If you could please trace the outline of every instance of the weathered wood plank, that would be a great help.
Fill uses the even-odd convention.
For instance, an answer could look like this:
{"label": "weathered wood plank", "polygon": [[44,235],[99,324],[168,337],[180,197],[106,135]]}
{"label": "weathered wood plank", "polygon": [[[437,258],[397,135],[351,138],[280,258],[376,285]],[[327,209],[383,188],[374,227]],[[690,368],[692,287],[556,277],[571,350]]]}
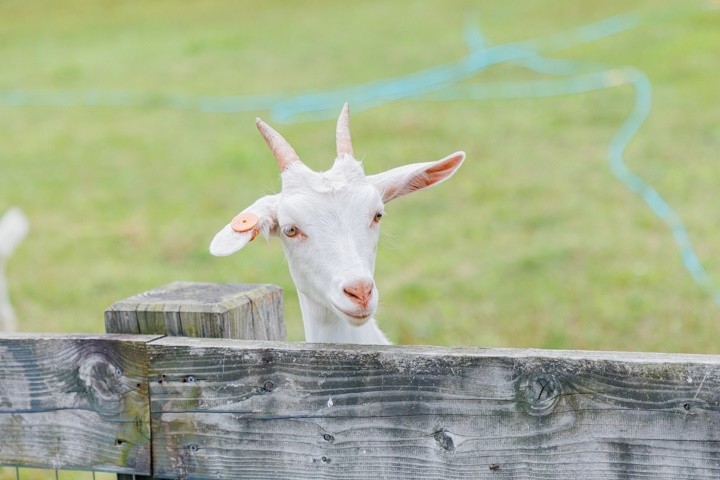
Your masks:
{"label": "weathered wood plank", "polygon": [[114,333],[166,334],[172,336],[184,336],[222,338],[238,338],[264,340],[282,340],[286,337],[282,301],[282,289],[273,285],[263,285],[175,282],[165,286],[116,302],[105,311],[106,332]]}
{"label": "weathered wood plank", "polygon": [[338,478],[349,479],[382,478],[605,479],[714,479],[720,477],[720,356],[641,354],[523,350],[345,346],[197,340],[165,337],[150,344],[151,375],[150,391],[155,475],[164,478],[276,478],[281,479]]}
{"label": "weathered wood plank", "polygon": [[0,464],[46,468],[78,469],[145,474],[150,472],[150,431],[147,375],[148,367],[146,343],[159,336],[129,335],[6,335],[0,337]]}
{"label": "weathered wood plank", "polygon": [[[166,334],[170,336],[181,336],[259,340],[285,340],[285,327],[281,288],[273,285],[230,284],[176,282],[117,302],[105,311],[106,331],[119,333]],[[137,480],[124,475],[118,475],[118,480]]]}

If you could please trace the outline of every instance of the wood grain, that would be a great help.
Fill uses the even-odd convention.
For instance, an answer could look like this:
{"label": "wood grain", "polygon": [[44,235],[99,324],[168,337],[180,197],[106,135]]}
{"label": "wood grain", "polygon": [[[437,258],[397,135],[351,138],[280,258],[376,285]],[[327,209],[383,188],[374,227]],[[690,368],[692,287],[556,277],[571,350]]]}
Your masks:
{"label": "wood grain", "polygon": [[720,357],[713,356],[385,346],[321,345],[133,335],[81,336],[0,335],[0,464],[57,468],[102,470],[141,475],[149,474],[152,466],[156,478],[267,478],[290,479],[430,478],[575,479],[712,479],[720,477]]}
{"label": "wood grain", "polygon": [[[227,284],[184,282],[175,282],[118,302],[108,308],[105,313],[106,331],[118,333],[163,334],[174,336],[260,340],[285,340],[285,328],[282,289],[273,285]],[[118,475],[118,480],[140,480],[126,475]]]}
{"label": "wood grain", "polygon": [[486,349],[452,349],[421,347],[375,347],[216,341],[164,337],[149,345],[152,380],[150,384],[155,474],[162,478],[263,478],[296,479],[324,478],[565,479],[714,479],[720,477],[720,356],[706,356]]}
{"label": "wood grain", "polygon": [[175,282],[115,303],[105,311],[106,332],[114,333],[166,334],[172,336],[182,336],[268,340],[285,340],[285,330],[281,289],[273,285],[225,284],[182,282]]}
{"label": "wood grain", "polygon": [[138,335],[129,336],[117,335],[96,336],[82,335],[2,335],[0,342],[0,464],[63,469],[87,469],[144,474],[150,471],[150,437],[146,342],[158,337]]}

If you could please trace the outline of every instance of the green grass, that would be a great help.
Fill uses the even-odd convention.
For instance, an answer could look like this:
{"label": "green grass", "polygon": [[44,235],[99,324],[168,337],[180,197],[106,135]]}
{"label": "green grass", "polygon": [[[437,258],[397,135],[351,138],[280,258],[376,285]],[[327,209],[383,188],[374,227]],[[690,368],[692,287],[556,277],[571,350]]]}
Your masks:
{"label": "green grass", "polygon": [[[7,480],[15,480],[19,478],[19,480],[56,480],[55,470],[39,469],[22,468],[16,471],[15,467],[0,467],[0,479]],[[69,471],[57,471],[57,480],[117,480],[117,475],[109,473],[104,473],[96,472],[93,476],[93,472]]]}
{"label": "green grass", "polygon": [[[437,159],[457,149],[467,150],[468,161],[452,180],[432,190],[398,200],[388,206],[376,277],[381,293],[380,324],[394,342],[489,346],[715,352],[720,334],[720,307],[690,280],[668,231],[641,201],[611,175],[604,156],[607,144],[633,105],[633,90],[623,87],[593,93],[542,99],[437,102],[404,100],[352,115],[354,145],[370,173],[412,161]],[[466,52],[461,30],[467,19],[475,19],[494,44],[546,35],[634,9],[655,14],[653,23],[597,42],[558,52],[558,56],[640,68],[654,84],[654,110],[627,153],[628,165],[652,183],[685,220],[696,249],[713,279],[720,284],[719,124],[720,12],[699,1],[692,10],[683,2],[452,1],[448,2],[223,2],[0,1],[0,89],[95,89],[219,96],[323,90],[409,73],[462,58]],[[12,296],[24,331],[102,332],[102,311],[113,301],[174,280],[277,283],[285,289],[289,339],[302,340],[301,318],[279,242],[258,242],[231,258],[211,258],[206,248],[215,231],[257,197],[279,189],[278,171],[252,120],[263,111],[240,114],[200,113],[149,105],[144,107],[0,107],[0,211],[17,204],[30,216],[33,231],[8,265]],[[275,125],[313,168],[327,169],[333,157],[333,121]],[[502,67],[477,76],[477,81],[533,78],[518,68]]]}

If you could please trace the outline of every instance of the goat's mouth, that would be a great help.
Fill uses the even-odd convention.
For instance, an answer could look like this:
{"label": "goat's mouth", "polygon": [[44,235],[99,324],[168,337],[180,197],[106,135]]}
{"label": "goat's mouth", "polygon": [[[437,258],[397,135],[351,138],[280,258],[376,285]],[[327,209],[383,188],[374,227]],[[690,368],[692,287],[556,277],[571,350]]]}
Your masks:
{"label": "goat's mouth", "polygon": [[365,310],[358,312],[354,312],[348,311],[339,307],[333,303],[333,306],[342,314],[347,317],[348,321],[352,324],[356,326],[361,326],[367,322],[371,318],[373,314],[373,309]]}

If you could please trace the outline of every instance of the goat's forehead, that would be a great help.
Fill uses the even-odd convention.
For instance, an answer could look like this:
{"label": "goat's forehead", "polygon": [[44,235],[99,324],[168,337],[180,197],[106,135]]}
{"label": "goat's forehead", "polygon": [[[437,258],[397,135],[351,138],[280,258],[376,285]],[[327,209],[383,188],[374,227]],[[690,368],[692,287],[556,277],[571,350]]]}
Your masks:
{"label": "goat's forehead", "polygon": [[362,210],[365,205],[372,207],[381,206],[382,202],[380,194],[369,182],[366,181],[340,184],[307,186],[294,188],[283,188],[278,209],[288,213],[292,212],[299,213],[303,211],[331,211],[335,212],[347,210],[351,212]]}
{"label": "goat's forehead", "polygon": [[293,194],[297,193],[308,194],[314,192],[319,194],[332,193],[351,190],[355,188],[363,188],[368,185],[361,163],[348,155],[337,157],[331,169],[323,172],[315,172],[302,165],[292,166],[284,171],[282,175],[283,194]]}
{"label": "goat's forehead", "polygon": [[282,173],[283,185],[278,212],[280,216],[288,216],[293,217],[302,216],[304,212],[312,212],[317,215],[321,215],[323,211],[330,215],[351,215],[355,210],[359,213],[364,210],[363,205],[373,208],[382,203],[380,195],[376,188],[368,182],[358,161],[353,160],[356,167],[335,163],[332,169],[325,172],[314,172],[306,167],[289,169]]}

